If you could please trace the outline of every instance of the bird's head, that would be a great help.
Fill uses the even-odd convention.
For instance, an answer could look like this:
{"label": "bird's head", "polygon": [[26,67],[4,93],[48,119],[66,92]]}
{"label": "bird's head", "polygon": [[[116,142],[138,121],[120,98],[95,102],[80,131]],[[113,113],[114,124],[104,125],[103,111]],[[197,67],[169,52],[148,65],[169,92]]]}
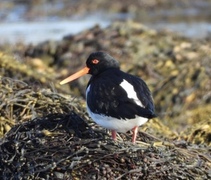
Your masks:
{"label": "bird's head", "polygon": [[96,75],[103,72],[108,69],[113,68],[118,68],[119,70],[119,62],[113,58],[113,57],[108,54],[104,52],[93,52],[95,53],[90,54],[86,62],[86,64],[89,69],[89,70],[88,74],[95,75]]}
{"label": "bird's head", "polygon": [[108,54],[104,52],[95,52],[91,54],[90,55],[86,62],[86,67],[85,67],[79,71],[72,75],[60,82],[60,84],[65,84],[78,78],[86,74],[90,74],[94,76],[95,76],[103,72],[108,69],[115,68],[119,69],[119,62],[113,58],[113,57]]}

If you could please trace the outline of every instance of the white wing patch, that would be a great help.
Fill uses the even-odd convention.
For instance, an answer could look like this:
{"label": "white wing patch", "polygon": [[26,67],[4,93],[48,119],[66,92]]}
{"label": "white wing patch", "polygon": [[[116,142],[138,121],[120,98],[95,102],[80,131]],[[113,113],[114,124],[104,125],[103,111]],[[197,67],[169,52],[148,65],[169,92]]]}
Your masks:
{"label": "white wing patch", "polygon": [[133,99],[136,104],[142,107],[145,107],[139,99],[138,100],[137,93],[135,91],[133,86],[124,79],[122,83],[119,85],[126,91],[128,98]]}

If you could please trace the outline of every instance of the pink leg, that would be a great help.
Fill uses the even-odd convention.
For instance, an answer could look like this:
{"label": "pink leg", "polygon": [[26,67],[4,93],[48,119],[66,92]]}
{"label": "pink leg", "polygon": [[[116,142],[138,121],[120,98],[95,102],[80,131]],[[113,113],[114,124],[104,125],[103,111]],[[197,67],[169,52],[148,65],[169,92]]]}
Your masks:
{"label": "pink leg", "polygon": [[136,126],[131,130],[133,131],[132,142],[133,143],[135,144],[136,143],[136,139],[138,131],[138,126]]}
{"label": "pink leg", "polygon": [[111,130],[112,134],[112,137],[115,142],[116,140],[116,131],[115,130]]}

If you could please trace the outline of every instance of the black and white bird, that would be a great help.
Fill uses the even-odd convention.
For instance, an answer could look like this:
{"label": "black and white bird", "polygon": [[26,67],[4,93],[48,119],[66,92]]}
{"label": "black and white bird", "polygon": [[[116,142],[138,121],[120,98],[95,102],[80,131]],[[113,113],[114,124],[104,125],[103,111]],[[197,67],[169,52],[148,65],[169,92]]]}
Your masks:
{"label": "black and white bird", "polygon": [[155,117],[154,106],[152,96],[149,89],[146,84],[142,79],[132,75],[124,72],[120,70],[120,66],[118,61],[108,54],[104,52],[93,52],[88,58],[86,62],[86,67],[72,75],[60,82],[60,84],[64,84],[76,79],[83,75],[87,74],[91,74],[92,76],[89,81],[86,90],[86,94],[87,110],[89,115],[96,123],[105,128],[111,130],[113,139],[116,140],[116,132],[126,132],[132,129],[133,133],[132,142],[135,144],[139,125],[140,126],[148,121],[148,119]]}

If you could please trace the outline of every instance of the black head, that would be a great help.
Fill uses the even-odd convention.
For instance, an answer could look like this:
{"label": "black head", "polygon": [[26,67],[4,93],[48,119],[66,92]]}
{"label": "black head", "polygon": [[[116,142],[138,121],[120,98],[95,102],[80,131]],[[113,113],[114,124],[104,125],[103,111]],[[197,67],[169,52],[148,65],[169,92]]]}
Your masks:
{"label": "black head", "polygon": [[92,75],[96,75],[103,72],[104,71],[111,68],[115,68],[119,69],[120,68],[119,63],[118,61],[113,58],[113,57],[108,54],[104,52],[95,52],[91,54],[90,55],[86,62],[87,67],[90,69],[88,73]]}

